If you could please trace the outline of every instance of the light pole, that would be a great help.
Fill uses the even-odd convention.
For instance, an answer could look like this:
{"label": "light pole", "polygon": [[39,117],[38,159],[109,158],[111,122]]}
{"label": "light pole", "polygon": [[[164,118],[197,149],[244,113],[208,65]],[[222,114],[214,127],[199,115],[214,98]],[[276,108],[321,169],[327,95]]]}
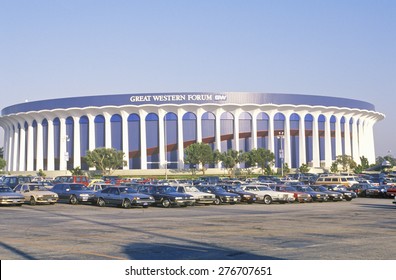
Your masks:
{"label": "light pole", "polygon": [[281,165],[281,175],[283,178],[283,158],[284,160],[283,143],[284,133],[285,132],[282,131],[278,132],[277,140],[278,138],[280,141],[279,157]]}

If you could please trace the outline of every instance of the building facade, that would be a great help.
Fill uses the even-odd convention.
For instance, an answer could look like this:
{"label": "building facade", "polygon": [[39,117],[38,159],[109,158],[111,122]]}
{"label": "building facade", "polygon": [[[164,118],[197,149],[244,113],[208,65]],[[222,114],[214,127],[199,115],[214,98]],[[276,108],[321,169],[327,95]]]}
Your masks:
{"label": "building facade", "polygon": [[212,148],[222,152],[231,149],[243,151],[265,147],[276,155],[276,166],[280,166],[283,160],[290,168],[297,168],[303,164],[308,164],[313,167],[330,167],[337,155],[350,155],[356,162],[360,162],[360,157],[365,156],[371,164],[375,162],[373,125],[385,116],[375,110],[374,105],[358,100],[310,95],[238,92],[210,93],[201,93],[174,93],[122,94],[53,99],[17,104],[3,109],[0,124],[4,130],[4,157],[7,162],[7,171],[66,170],[77,167],[88,169],[83,159],[87,151],[100,147],[113,148],[125,152],[127,164],[123,169],[157,169],[161,168],[180,169],[189,168],[184,163],[184,149],[189,145],[196,142],[208,143]]}

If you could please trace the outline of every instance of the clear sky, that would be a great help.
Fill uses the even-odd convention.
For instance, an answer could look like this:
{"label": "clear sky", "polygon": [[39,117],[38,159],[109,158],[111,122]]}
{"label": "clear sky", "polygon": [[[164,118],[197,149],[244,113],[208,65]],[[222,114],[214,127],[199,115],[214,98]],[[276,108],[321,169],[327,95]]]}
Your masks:
{"label": "clear sky", "polygon": [[22,102],[64,97],[109,94],[113,93],[215,91],[244,91],[322,95],[357,99],[373,103],[378,111],[385,114],[386,118],[375,126],[376,155],[396,154],[396,0],[319,1],[247,0],[169,0],[165,1],[143,0],[139,1],[127,0],[0,0],[0,82],[1,108]]}

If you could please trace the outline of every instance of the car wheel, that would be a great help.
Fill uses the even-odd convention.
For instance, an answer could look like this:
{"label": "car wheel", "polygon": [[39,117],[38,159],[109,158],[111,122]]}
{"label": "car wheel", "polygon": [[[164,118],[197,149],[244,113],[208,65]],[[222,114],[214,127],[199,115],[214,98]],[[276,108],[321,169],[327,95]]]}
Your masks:
{"label": "car wheel", "polygon": [[220,205],[221,203],[221,202],[220,198],[217,198],[217,196],[214,202],[215,205]]}
{"label": "car wheel", "polygon": [[123,203],[122,204],[123,208],[127,208],[125,209],[131,208],[131,201],[128,199],[124,199]]}
{"label": "car wheel", "polygon": [[104,207],[106,203],[105,202],[103,198],[98,198],[97,203],[98,206],[103,207]]}
{"label": "car wheel", "polygon": [[77,197],[74,195],[72,195],[69,200],[70,204],[74,205],[78,203]]}
{"label": "car wheel", "polygon": [[351,198],[346,198],[346,201],[351,201],[353,199]]}
{"label": "car wheel", "polygon": [[32,206],[36,205],[36,201],[34,197],[31,197],[30,200],[30,205],[34,205]]}
{"label": "car wheel", "polygon": [[168,208],[171,206],[171,202],[167,199],[164,199],[161,204],[162,204],[163,207]]}
{"label": "car wheel", "polygon": [[268,195],[264,196],[264,200],[263,198],[264,203],[268,205],[272,203],[272,197]]}

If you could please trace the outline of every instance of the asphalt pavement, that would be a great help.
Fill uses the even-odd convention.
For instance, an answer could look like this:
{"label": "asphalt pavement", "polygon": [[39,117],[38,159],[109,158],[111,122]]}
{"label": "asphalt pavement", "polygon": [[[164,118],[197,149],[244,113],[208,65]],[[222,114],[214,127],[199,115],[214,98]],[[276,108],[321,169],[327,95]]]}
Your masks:
{"label": "asphalt pavement", "polygon": [[53,205],[44,205],[15,207],[5,206],[0,207],[0,255],[2,260],[197,260],[283,260],[394,260],[396,250],[396,208],[391,199],[357,198],[350,202],[301,203],[283,204],[253,204],[196,206],[183,208],[177,207],[167,209],[158,207],[124,209],[115,207],[101,207],[90,205],[72,205],[60,203]]}

